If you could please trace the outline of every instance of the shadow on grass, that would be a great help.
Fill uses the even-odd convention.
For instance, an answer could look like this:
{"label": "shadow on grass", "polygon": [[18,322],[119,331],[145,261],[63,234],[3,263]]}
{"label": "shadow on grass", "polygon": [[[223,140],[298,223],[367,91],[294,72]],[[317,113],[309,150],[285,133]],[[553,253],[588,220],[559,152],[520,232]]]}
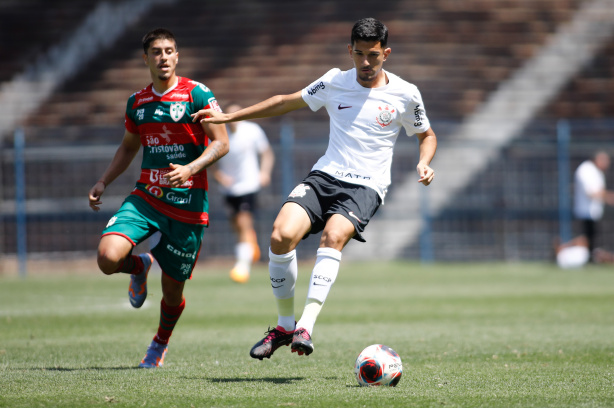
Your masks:
{"label": "shadow on grass", "polygon": [[85,371],[92,371],[97,370],[102,371],[106,370],[113,371],[143,370],[143,368],[134,366],[136,367],[94,367],[72,368],[59,367],[25,368],[9,368],[9,370],[18,371],[57,371],[62,372]]}
{"label": "shadow on grass", "polygon": [[304,380],[304,377],[274,377],[264,377],[260,378],[214,378],[206,379],[210,382],[215,383],[231,383],[254,382],[268,382],[276,384],[290,384],[294,382]]}

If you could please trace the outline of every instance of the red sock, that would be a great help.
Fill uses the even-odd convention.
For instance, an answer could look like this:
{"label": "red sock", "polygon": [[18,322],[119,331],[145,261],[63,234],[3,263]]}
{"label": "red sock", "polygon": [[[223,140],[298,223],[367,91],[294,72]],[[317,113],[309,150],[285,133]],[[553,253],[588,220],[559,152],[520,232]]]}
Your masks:
{"label": "red sock", "polygon": [[185,298],[180,305],[173,307],[168,306],[162,298],[161,305],[160,321],[158,331],[153,340],[160,344],[168,344],[170,337],[175,326],[185,307]]}
{"label": "red sock", "polygon": [[136,275],[140,274],[144,269],[143,260],[137,255],[129,255],[124,261],[118,268],[115,272],[118,273],[118,272]]}

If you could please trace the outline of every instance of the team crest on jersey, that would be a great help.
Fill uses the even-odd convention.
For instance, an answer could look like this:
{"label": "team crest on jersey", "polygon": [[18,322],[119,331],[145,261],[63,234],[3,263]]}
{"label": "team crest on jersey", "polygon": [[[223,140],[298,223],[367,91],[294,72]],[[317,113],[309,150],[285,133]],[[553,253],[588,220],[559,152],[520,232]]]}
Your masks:
{"label": "team crest on jersey", "polygon": [[307,185],[302,183],[295,187],[289,195],[289,197],[293,198],[298,197],[304,197],[310,188],[311,187]]}
{"label": "team crest on jersey", "polygon": [[383,108],[379,107],[380,112],[376,118],[377,123],[381,126],[384,127],[389,126],[393,119],[393,113],[395,113],[395,110],[387,105]]}
{"label": "team crest on jersey", "polygon": [[172,119],[176,122],[180,120],[184,115],[186,111],[186,105],[180,102],[175,102],[170,104],[170,115]]}

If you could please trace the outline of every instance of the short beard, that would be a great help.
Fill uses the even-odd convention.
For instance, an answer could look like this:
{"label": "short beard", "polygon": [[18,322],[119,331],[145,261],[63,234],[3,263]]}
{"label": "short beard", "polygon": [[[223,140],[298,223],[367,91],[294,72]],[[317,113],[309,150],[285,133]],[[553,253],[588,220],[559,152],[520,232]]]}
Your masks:
{"label": "short beard", "polygon": [[376,78],[376,76],[370,77],[372,76],[364,76],[360,74],[359,73],[358,78],[362,81],[367,82],[371,82],[375,80]]}

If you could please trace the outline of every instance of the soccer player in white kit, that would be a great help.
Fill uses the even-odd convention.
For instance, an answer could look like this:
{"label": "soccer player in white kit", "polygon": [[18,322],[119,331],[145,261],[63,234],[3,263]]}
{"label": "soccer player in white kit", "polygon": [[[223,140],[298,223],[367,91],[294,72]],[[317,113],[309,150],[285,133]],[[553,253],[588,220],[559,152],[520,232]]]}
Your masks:
{"label": "soccer player in white kit", "polygon": [[598,234],[597,225],[603,216],[605,204],[614,205],[614,192],[606,190],[606,181],[604,172],[610,167],[610,155],[604,151],[599,151],[594,154],[592,159],[582,162],[576,170],[574,176],[575,187],[574,196],[574,217],[582,222],[582,233],[588,240],[588,248],[591,261],[592,260],[596,238]]}
{"label": "soccer player in white kit", "polygon": [[[249,280],[252,263],[260,259],[260,250],[257,240],[257,234],[254,227],[254,213],[256,209],[256,196],[260,189],[269,185],[275,157],[264,130],[256,123],[249,121],[227,123],[227,128],[230,147],[229,153],[216,163],[214,169],[214,177],[221,186],[227,206],[231,214],[231,224],[237,236],[235,251],[236,262],[230,272],[230,278],[237,283],[244,283]],[[231,113],[240,110],[241,106],[232,102],[224,111]]]}
{"label": "soccer player in white kit", "polygon": [[[316,319],[337,276],[343,247],[353,238],[365,242],[361,233],[384,199],[389,185],[393,148],[400,129],[404,127],[408,135],[416,134],[419,142],[418,182],[428,186],[434,178],[434,172],[429,165],[435,154],[437,143],[436,136],[428,121],[421,96],[416,86],[383,69],[383,65],[392,51],[387,46],[388,28],[374,18],[366,18],[354,23],[348,50],[355,67],[347,71],[332,69],[302,90],[289,95],[278,95],[233,113],[221,113],[210,110],[199,110],[192,118],[209,123],[222,123],[281,115],[306,106],[315,111],[325,106],[330,118],[330,131],[328,148],[309,174],[290,194],[274,222],[269,251],[269,266],[270,280],[277,303],[278,315],[277,327],[268,330],[265,337],[253,346],[250,352],[251,357],[259,359],[268,358],[282,345],[291,345],[292,352],[309,355],[314,349],[311,337]],[[294,291],[297,274],[296,246],[307,235],[322,232],[304,309],[299,321],[295,323],[294,304]]]}

